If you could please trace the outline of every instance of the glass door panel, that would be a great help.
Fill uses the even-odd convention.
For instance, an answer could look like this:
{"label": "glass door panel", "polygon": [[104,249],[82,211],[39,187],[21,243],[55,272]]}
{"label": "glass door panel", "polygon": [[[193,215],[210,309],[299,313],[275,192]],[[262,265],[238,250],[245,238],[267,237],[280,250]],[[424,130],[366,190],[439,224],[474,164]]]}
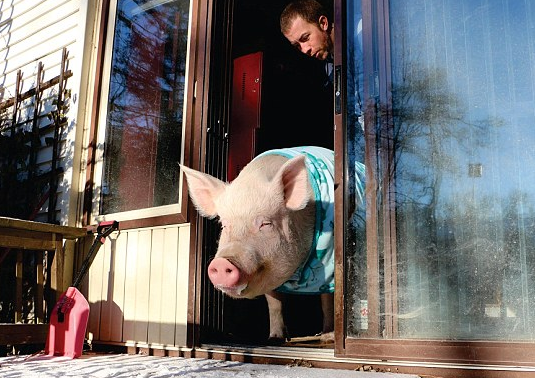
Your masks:
{"label": "glass door panel", "polygon": [[[535,341],[535,151],[535,6],[529,1],[486,0],[414,1],[391,0],[387,2],[363,2],[370,10],[369,47],[364,50],[364,59],[371,54],[366,71],[367,84],[360,92],[373,109],[366,108],[365,139],[354,121],[347,122],[348,172],[354,160],[366,160],[367,204],[364,218],[349,208],[346,214],[346,266],[347,334],[351,337],[458,340]],[[346,118],[350,120],[357,116],[358,96],[352,98],[359,75],[348,75],[347,91],[349,103]],[[354,49],[358,28],[348,11],[348,60],[359,61],[358,50]],[[351,190],[351,176],[349,172],[347,204],[356,203],[356,191]]]}
{"label": "glass door panel", "polygon": [[112,20],[113,39],[108,86],[105,90],[107,97],[105,116],[104,154],[102,168],[102,187],[100,193],[100,214],[109,214],[179,204],[179,164],[182,156],[185,106],[186,74],[190,17],[190,0],[118,0],[111,5],[116,15]]}

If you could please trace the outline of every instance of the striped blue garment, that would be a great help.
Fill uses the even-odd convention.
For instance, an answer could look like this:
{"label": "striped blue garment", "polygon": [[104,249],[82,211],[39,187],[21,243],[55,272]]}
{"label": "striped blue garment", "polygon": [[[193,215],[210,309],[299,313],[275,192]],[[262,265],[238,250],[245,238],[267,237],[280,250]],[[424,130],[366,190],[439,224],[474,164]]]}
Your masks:
{"label": "striped blue garment", "polygon": [[[282,292],[300,294],[334,293],[334,239],[333,235],[334,223],[334,151],[325,148],[310,146],[300,147],[270,150],[259,155],[275,154],[291,158],[302,154],[306,154],[306,163],[315,197],[316,205],[316,218],[313,245],[310,250],[308,259],[299,267],[291,278],[276,290]],[[356,163],[358,199],[362,199],[364,191],[364,164]]]}

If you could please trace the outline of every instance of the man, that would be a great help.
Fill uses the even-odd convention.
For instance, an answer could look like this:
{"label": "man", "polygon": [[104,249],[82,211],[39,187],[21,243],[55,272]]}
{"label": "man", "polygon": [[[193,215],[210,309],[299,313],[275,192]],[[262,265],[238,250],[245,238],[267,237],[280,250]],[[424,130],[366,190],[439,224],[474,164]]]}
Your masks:
{"label": "man", "polygon": [[[285,7],[280,16],[280,28],[282,33],[295,48],[307,55],[325,62],[325,71],[328,79],[325,84],[326,88],[333,83],[334,24],[329,21],[325,8],[316,0],[296,0]],[[362,19],[359,8],[355,18],[356,24],[355,31],[354,68],[354,97],[355,101],[354,112],[359,124],[363,129],[362,96],[363,73],[362,66]]]}
{"label": "man", "polygon": [[307,55],[321,60],[325,60],[332,56],[334,45],[334,31],[332,23],[330,22],[322,5],[315,0],[298,0],[287,5],[281,14],[280,19],[280,23],[281,31],[291,44],[299,50]]}
{"label": "man", "polygon": [[[280,28],[283,35],[296,49],[309,56],[325,62],[325,69],[328,79],[324,87],[332,88],[333,79],[334,29],[333,23],[329,21],[325,8],[317,0],[295,0],[285,7],[280,16]],[[345,63],[354,65],[354,70],[352,78],[348,78],[348,88],[353,88],[351,102],[347,110],[353,112],[356,120],[353,125],[358,127],[358,132],[349,126],[347,128],[362,138],[364,130],[364,121],[362,101],[363,82],[362,55],[362,21],[360,3],[354,2],[356,7],[352,21],[356,23],[353,40],[354,48],[353,53],[349,54],[353,60]],[[357,203],[363,204],[364,183],[365,171],[364,164],[355,161],[356,170],[354,186],[358,197],[356,199]],[[350,212],[359,211],[353,217],[362,221],[365,217],[363,207],[354,205]],[[349,80],[353,81],[349,86]]]}
{"label": "man", "polygon": [[281,32],[296,49],[309,56],[326,62],[325,69],[330,83],[332,83],[334,39],[334,30],[332,22],[328,21],[327,13],[321,4],[315,0],[298,0],[287,5],[281,14],[280,19],[280,24]]}

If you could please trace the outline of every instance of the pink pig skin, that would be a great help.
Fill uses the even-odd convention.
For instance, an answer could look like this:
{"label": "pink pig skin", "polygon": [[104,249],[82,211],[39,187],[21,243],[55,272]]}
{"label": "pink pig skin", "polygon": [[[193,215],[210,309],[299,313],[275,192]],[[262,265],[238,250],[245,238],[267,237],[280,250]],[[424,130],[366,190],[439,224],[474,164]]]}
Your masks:
{"label": "pink pig skin", "polygon": [[[213,218],[218,217],[222,227],[217,253],[208,268],[209,278],[217,289],[234,298],[254,298],[261,295],[266,295],[270,321],[270,339],[282,339],[287,337],[282,312],[282,294],[273,291],[288,280],[307,256],[312,244],[315,218],[315,202],[303,155],[290,159],[277,155],[266,155],[254,160],[245,167],[234,181],[226,183],[214,177],[184,166],[181,167],[186,176],[190,196],[199,213],[204,217]],[[322,294],[322,308],[324,316],[323,331],[331,337],[333,328],[333,294]]]}

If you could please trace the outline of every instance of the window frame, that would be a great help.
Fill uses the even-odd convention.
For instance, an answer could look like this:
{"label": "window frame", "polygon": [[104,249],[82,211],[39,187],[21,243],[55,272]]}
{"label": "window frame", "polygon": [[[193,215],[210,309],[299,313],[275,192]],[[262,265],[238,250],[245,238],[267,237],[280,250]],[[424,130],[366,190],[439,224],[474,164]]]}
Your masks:
{"label": "window frame", "polygon": [[[103,174],[103,147],[106,129],[107,102],[110,78],[116,12],[118,0],[105,0],[102,4],[98,35],[96,79],[93,91],[93,107],[91,116],[90,141],[88,148],[88,169],[86,173],[86,182],[84,194],[83,217],[83,224],[95,224],[101,221],[114,220],[121,221],[121,229],[127,229],[184,223],[188,222],[188,196],[183,177],[180,173],[179,192],[179,201],[175,204],[108,214],[99,214],[100,192]],[[195,77],[198,47],[194,42],[198,27],[198,0],[190,0],[190,7],[188,25],[188,39],[186,57],[186,79],[183,109],[183,129],[181,139],[181,159],[180,163],[188,166],[192,166],[191,143],[196,124],[194,114],[196,110],[201,111],[195,100],[196,81]]]}

